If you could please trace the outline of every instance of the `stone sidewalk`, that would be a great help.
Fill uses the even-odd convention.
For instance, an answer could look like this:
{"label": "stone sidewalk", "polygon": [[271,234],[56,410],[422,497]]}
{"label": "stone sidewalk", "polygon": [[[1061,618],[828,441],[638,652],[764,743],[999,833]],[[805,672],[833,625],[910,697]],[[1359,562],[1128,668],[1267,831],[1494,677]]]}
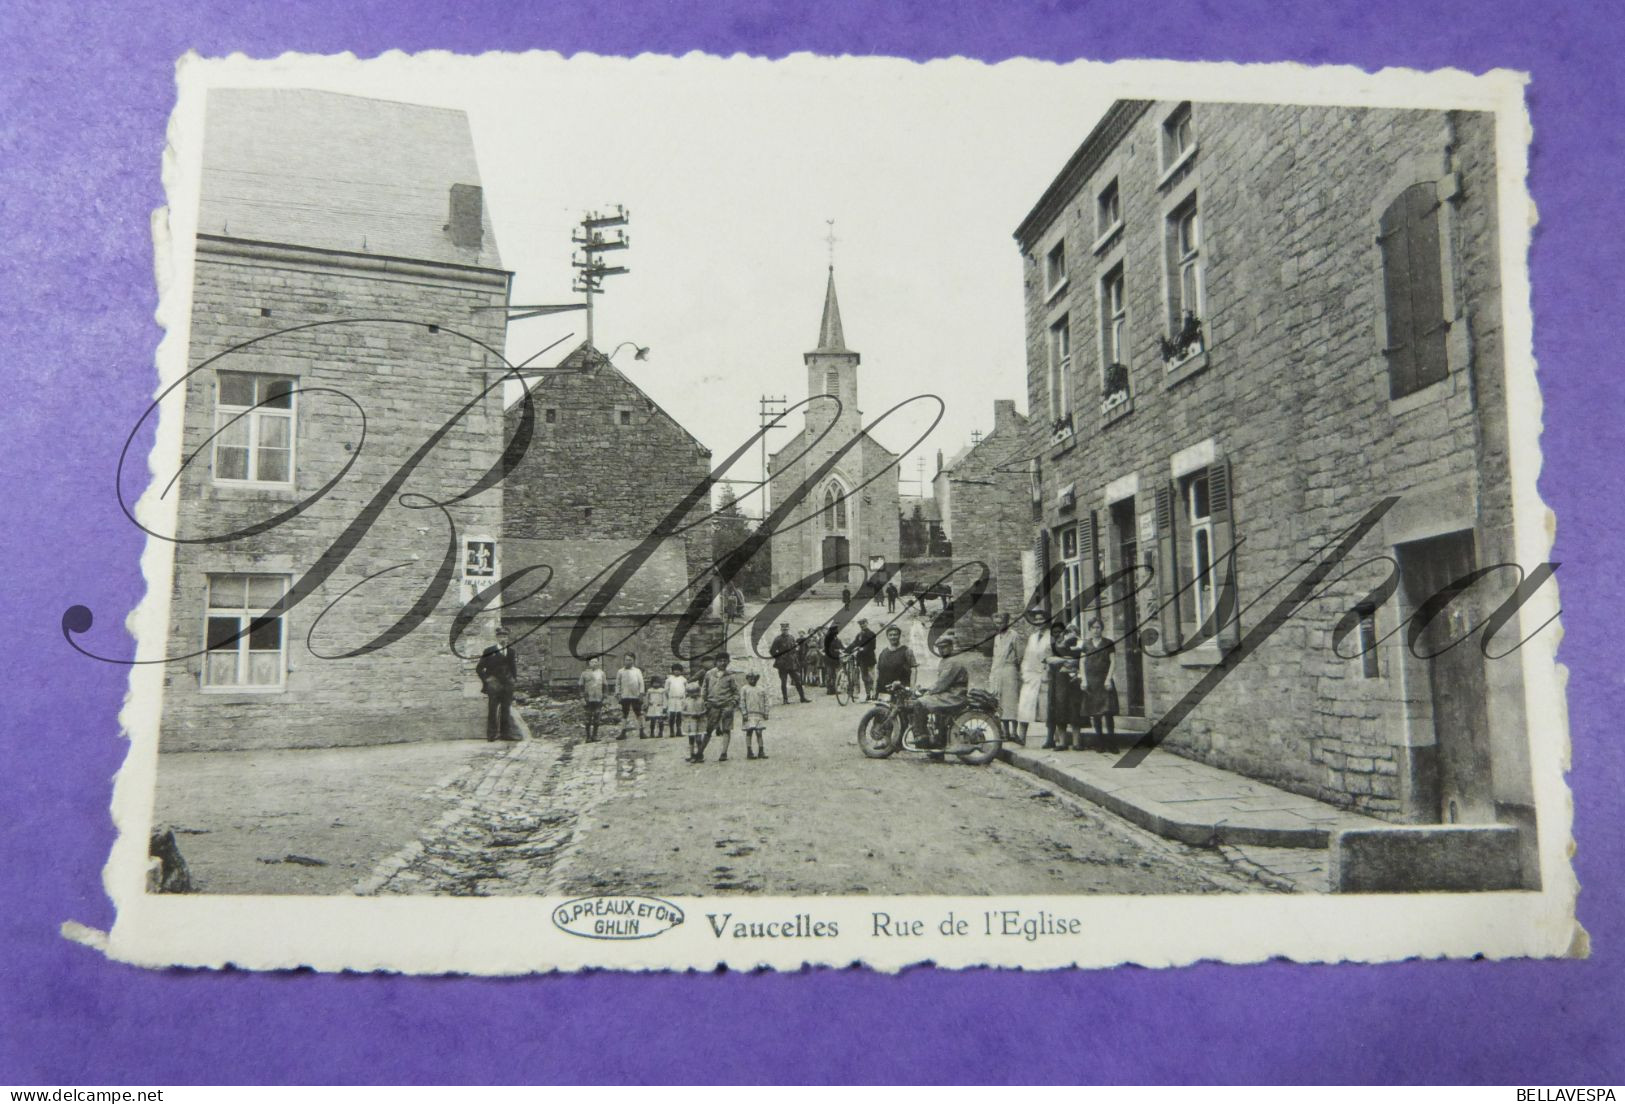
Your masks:
{"label": "stone sidewalk", "polygon": [[1165,837],[1196,846],[1327,850],[1334,833],[1348,828],[1387,828],[1387,822],[1354,813],[1159,749],[1132,768],[1116,768],[1121,753],[1047,751],[1007,744],[1002,755],[1010,764],[1103,807],[1133,823]]}

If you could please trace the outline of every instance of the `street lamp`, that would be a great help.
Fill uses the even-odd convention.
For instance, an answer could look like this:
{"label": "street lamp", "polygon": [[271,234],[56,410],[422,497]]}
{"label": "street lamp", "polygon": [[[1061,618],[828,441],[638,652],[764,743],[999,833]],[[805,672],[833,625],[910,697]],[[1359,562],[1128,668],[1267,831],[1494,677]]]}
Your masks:
{"label": "street lamp", "polygon": [[635,348],[634,359],[638,361],[646,361],[651,353],[649,347],[639,345],[634,341],[622,341],[604,358],[611,361],[614,356],[622,348],[629,346]]}

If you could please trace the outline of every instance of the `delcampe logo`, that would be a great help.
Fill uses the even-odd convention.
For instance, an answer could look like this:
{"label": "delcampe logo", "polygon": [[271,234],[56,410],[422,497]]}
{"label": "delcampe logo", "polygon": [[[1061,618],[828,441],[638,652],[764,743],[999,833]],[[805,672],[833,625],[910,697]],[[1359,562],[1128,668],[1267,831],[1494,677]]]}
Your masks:
{"label": "delcampe logo", "polygon": [[554,910],[553,921],[558,928],[569,934],[596,939],[639,939],[652,938],[684,923],[684,915],[681,909],[670,903],[656,898],[641,896],[595,896],[575,899],[561,904]]}

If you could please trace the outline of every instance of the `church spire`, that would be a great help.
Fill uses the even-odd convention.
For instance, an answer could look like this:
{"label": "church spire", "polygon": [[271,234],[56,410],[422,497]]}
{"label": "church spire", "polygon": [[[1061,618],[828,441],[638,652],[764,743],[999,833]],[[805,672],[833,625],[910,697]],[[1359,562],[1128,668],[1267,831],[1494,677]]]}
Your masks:
{"label": "church spire", "polygon": [[832,264],[829,271],[826,293],[817,347],[814,352],[847,352],[836,293]]}

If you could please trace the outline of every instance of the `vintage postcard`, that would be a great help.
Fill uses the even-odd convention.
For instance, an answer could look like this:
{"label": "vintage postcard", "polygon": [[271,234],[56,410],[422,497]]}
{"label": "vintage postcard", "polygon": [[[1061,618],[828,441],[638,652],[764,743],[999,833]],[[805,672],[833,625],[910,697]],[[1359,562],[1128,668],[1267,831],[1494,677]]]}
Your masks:
{"label": "vintage postcard", "polygon": [[[183,60],[155,230],[164,340],[118,477],[125,510],[149,535],[114,815],[112,958],[147,965],[501,973],[598,968],[1001,967],[1584,955],[1576,921],[1553,519],[1537,496],[1540,418],[1526,261],[1533,221],[1523,77],[1271,66],[529,55]],[[74,608],[63,626],[86,663],[129,655],[118,629]]]}

